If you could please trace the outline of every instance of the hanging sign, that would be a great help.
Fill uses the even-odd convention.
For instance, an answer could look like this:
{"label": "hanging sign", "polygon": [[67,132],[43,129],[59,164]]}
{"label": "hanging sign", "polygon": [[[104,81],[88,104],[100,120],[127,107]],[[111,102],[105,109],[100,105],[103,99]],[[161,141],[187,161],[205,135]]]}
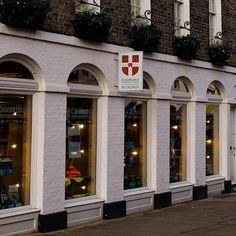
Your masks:
{"label": "hanging sign", "polygon": [[119,91],[138,91],[143,89],[143,52],[133,52],[129,53],[120,53],[119,56],[119,70],[118,74],[119,80]]}

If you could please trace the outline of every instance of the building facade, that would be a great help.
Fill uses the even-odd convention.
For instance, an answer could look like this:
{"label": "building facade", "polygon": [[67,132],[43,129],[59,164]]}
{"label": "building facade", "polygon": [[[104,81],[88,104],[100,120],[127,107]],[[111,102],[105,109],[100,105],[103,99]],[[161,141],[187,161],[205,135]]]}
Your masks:
{"label": "building facade", "polygon": [[[127,0],[113,1],[105,0],[95,1],[99,7],[72,0],[49,0],[49,9],[40,30],[34,30],[5,23],[0,23],[0,208],[0,235],[8,235],[35,231],[46,232],[101,219],[111,219],[150,209],[156,209],[187,201],[202,199],[223,192],[230,192],[231,184],[236,182],[235,139],[236,121],[236,36],[236,6],[234,1],[219,0],[166,0],[134,1]],[[143,91],[120,92],[118,88],[118,54],[135,51],[130,46],[130,28],[136,19],[145,15],[147,9],[153,26],[161,32],[158,49],[152,52],[144,52],[143,63]],[[110,17],[111,21],[108,38],[101,42],[77,38],[74,26],[76,12],[82,12],[91,9],[103,13]],[[190,34],[200,41],[201,45],[195,58],[191,60],[177,57],[173,45],[174,38]],[[208,55],[209,46],[213,44],[226,44],[231,48],[230,59],[226,65],[216,65],[211,62]],[[94,1],[86,1],[93,5]]]}

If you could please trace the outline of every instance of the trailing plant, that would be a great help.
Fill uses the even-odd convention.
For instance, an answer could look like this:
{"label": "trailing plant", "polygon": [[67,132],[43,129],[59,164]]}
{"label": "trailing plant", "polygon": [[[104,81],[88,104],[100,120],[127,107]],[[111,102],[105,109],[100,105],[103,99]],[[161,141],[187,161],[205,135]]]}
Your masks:
{"label": "trailing plant", "polygon": [[45,17],[49,9],[49,5],[47,1],[48,0],[0,0],[0,18],[1,22],[5,24],[10,25],[32,29],[41,29]]}
{"label": "trailing plant", "polygon": [[85,10],[87,11],[77,12],[75,16],[75,25],[74,23],[76,35],[80,38],[97,41],[102,42],[106,40],[107,40],[109,34],[109,30],[111,26],[111,19],[104,14],[105,13],[100,13],[90,10]]}
{"label": "trailing plant", "polygon": [[161,35],[161,32],[154,27],[156,26],[150,25],[146,22],[142,20],[143,21],[136,21],[131,27],[129,35],[130,41],[130,45],[133,49],[137,50],[150,52],[157,51]]}
{"label": "trailing plant", "polygon": [[173,47],[175,51],[176,56],[180,57],[178,58],[188,59],[190,60],[196,57],[197,52],[200,48],[200,41],[196,38],[188,34],[189,35],[177,36],[176,36],[173,43]]}
{"label": "trailing plant", "polygon": [[211,63],[215,65],[219,65],[222,66],[228,63],[230,56],[231,51],[228,45],[224,44],[221,42],[216,42],[216,43],[209,45],[208,52],[209,58]]}

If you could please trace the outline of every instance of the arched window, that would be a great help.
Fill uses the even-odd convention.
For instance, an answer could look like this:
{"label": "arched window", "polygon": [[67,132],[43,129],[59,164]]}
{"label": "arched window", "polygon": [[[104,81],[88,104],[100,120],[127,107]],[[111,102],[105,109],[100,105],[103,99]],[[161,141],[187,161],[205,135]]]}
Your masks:
{"label": "arched window", "polygon": [[[125,120],[125,127],[124,131],[125,135],[124,156],[125,157],[124,176],[124,190],[138,188],[147,186],[147,135],[147,108],[148,100],[152,95],[152,93],[147,79],[144,76],[143,85],[143,89],[142,94],[138,93],[130,93],[125,99],[125,106],[124,110]],[[141,97],[143,98],[135,98],[135,96]]]}
{"label": "arched window", "polygon": [[37,84],[33,77],[32,73],[25,66],[18,62],[12,61],[4,61],[0,63],[0,197],[0,209],[3,209],[22,206],[30,204],[30,184],[31,168],[30,170],[31,162],[31,142],[32,110],[32,93],[37,90]]}
{"label": "arched window", "polygon": [[96,135],[97,127],[97,97],[101,92],[96,76],[89,70],[85,68],[79,67],[71,72],[68,79],[68,84],[70,88],[70,93],[68,96],[67,100],[66,139],[66,163],[65,186],[65,199],[73,199],[96,194],[96,148],[97,133]]}
{"label": "arched window", "polygon": [[170,104],[170,183],[185,181],[187,180],[187,103],[191,97],[190,91],[185,81],[178,77],[174,82],[171,88],[172,100]]}
{"label": "arched window", "polygon": [[207,91],[208,103],[206,106],[206,176],[212,175],[219,174],[219,105],[222,100],[222,94],[220,90],[219,86],[217,83],[213,82],[208,87]]}

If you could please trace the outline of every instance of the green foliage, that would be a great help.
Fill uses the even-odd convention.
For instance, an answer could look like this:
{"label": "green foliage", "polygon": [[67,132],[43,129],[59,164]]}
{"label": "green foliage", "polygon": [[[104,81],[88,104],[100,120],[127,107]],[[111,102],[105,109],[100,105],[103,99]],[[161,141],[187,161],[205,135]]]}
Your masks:
{"label": "green foliage", "polygon": [[111,22],[110,18],[105,15],[105,14],[87,10],[88,11],[77,12],[75,18],[75,29],[76,35],[80,38],[96,41],[101,42],[105,41],[108,38],[110,26],[111,26]]}
{"label": "green foliage", "polygon": [[0,0],[0,18],[1,22],[5,24],[10,25],[32,29],[41,29],[42,27],[43,21],[48,11],[49,7],[47,0]]}
{"label": "green foliage", "polygon": [[173,43],[173,47],[175,51],[176,56],[180,57],[178,58],[188,59],[190,60],[196,57],[197,52],[200,48],[200,41],[194,37],[189,34],[188,35],[180,36],[176,36]]}
{"label": "green foliage", "polygon": [[158,30],[152,25],[147,24],[145,21],[139,21],[141,22],[136,22],[135,24],[131,26],[131,29],[129,34],[130,40],[130,46],[136,50],[142,51],[146,51],[150,52],[157,51],[158,46],[161,35],[160,31]]}
{"label": "green foliage", "polygon": [[217,42],[209,46],[208,51],[209,58],[212,64],[216,65],[220,65],[222,66],[228,63],[230,56],[231,51],[227,44],[226,45],[220,42]]}

